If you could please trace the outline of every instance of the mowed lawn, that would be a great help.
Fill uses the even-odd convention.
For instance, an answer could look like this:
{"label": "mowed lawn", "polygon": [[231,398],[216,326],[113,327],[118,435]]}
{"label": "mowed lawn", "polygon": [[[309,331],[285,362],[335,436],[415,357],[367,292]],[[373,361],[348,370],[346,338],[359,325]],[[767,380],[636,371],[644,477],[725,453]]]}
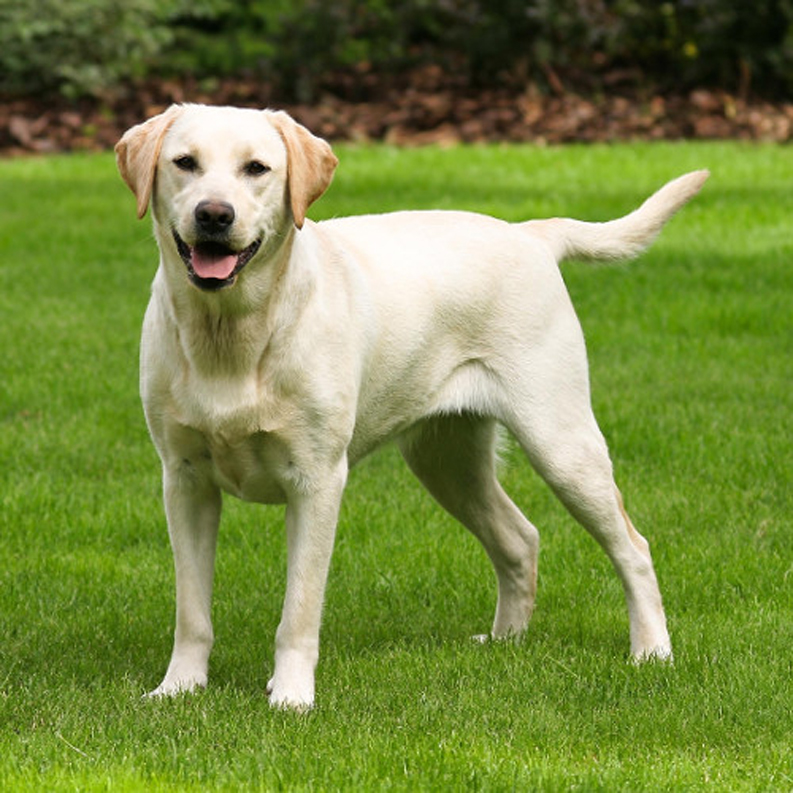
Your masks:
{"label": "mowed lawn", "polygon": [[494,576],[478,543],[435,506],[389,447],[365,461],[352,473],[339,528],[323,625],[317,708],[306,716],[272,711],[264,695],[285,581],[283,510],[226,501],[219,545],[214,613],[217,639],[208,691],[167,701],[143,699],[165,673],[173,626],[173,572],[160,495],[158,460],[147,436],[137,394],[138,333],[157,259],[149,221],[139,222],[110,155],[33,158],[0,163],[0,790],[663,790],[788,791],[793,789],[791,664],[793,648],[793,149],[723,143],[540,148],[506,146],[408,150],[341,147],[337,180],[311,212],[313,218],[405,208],[458,208],[486,212],[511,220],[561,214],[602,221],[630,211],[668,178],[704,166],[713,172],[702,194],[672,221],[650,252],[629,265],[564,264],[564,274],[587,336],[596,413],[610,444],[619,483],[637,527],[651,540],[676,654],[674,666],[629,664],[627,617],[618,580],[595,542],[573,522],[509,441],[504,449],[503,482],[542,532],[538,606],[524,642],[478,645],[469,638],[488,629],[495,604]]}

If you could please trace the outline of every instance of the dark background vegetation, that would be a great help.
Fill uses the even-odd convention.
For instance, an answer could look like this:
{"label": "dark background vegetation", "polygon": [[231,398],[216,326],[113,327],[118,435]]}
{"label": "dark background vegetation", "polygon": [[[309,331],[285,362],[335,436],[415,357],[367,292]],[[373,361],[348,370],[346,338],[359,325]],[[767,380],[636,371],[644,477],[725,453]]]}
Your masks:
{"label": "dark background vegetation", "polygon": [[[537,134],[531,112],[595,115],[601,106],[613,116],[615,96],[631,103],[630,114],[644,113],[644,130],[630,127],[629,135],[648,135],[655,126],[665,136],[721,137],[752,126],[743,114],[748,106],[773,107],[790,122],[793,112],[785,103],[793,92],[793,0],[485,0],[53,0],[0,0],[0,100],[7,113],[0,121],[0,145],[34,146],[49,126],[72,127],[71,141],[90,137],[127,109],[139,113],[173,100],[192,99],[314,108],[313,120],[334,137],[386,137],[393,129],[426,133],[453,124],[459,137],[526,138]],[[503,105],[502,122],[460,133],[458,129],[494,103]],[[663,118],[685,112],[701,117],[704,112],[723,120],[698,130],[691,117],[664,131]],[[411,91],[421,93],[422,111],[409,117],[382,117],[411,101]],[[519,135],[505,108],[528,96],[520,113],[527,134]],[[791,126],[777,120],[773,129],[751,130],[751,136],[787,138]],[[374,104],[366,118],[343,109]],[[575,123],[569,135],[588,138]],[[52,110],[78,115],[55,120]],[[442,94],[446,102],[426,100]]]}

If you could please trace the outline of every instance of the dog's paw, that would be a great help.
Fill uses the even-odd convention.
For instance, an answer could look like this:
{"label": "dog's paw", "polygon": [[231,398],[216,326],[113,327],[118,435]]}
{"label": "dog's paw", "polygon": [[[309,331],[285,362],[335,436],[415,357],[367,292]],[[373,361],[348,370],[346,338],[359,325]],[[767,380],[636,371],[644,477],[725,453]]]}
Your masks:
{"label": "dog's paw", "polygon": [[270,703],[275,708],[297,711],[306,711],[312,708],[314,704],[316,653],[307,653],[295,650],[283,649],[276,652],[274,672],[266,688]]}
{"label": "dog's paw", "polygon": [[271,707],[278,709],[299,712],[306,712],[312,709],[314,705],[314,693],[313,686],[300,688],[300,687],[291,688],[286,686],[280,686],[275,683],[275,677],[269,681],[266,689]]}
{"label": "dog's paw", "polygon": [[653,662],[673,664],[674,660],[671,644],[663,644],[648,649],[644,649],[639,652],[633,652],[631,656],[631,660],[633,664],[638,665]]}
{"label": "dog's paw", "polygon": [[501,633],[478,634],[470,637],[472,641],[478,644],[504,643],[509,642],[518,643],[524,638],[525,630],[508,630]]}
{"label": "dog's paw", "polygon": [[158,687],[145,695],[148,698],[160,698],[173,697],[183,694],[193,693],[207,687],[207,678],[204,674],[195,676],[180,678],[171,678],[167,676]]}
{"label": "dog's paw", "polygon": [[307,679],[294,675],[279,675],[277,671],[267,685],[266,689],[270,704],[273,708],[301,712],[305,712],[314,707],[314,685],[313,676]]}

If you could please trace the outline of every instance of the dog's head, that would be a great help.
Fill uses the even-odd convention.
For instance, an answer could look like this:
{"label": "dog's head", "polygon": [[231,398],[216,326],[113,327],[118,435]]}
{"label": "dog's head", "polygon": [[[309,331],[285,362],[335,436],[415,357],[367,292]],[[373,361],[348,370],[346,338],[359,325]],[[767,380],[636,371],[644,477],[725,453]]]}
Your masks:
{"label": "dog's head", "polygon": [[329,146],[283,112],[191,105],[172,105],[168,110],[128,130],[115,147],[120,174],[137,198],[138,217],[142,219],[151,201],[160,245],[174,248],[185,267],[186,276],[198,287],[211,292],[234,284],[241,272],[262,249],[271,249],[293,224],[301,229],[309,206],[328,188],[338,161]]}

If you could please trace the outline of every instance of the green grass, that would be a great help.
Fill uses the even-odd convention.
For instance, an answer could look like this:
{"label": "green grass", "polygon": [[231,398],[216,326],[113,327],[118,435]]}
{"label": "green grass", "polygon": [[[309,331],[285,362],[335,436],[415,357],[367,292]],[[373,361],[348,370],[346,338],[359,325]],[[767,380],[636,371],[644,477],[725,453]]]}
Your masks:
{"label": "green grass", "polygon": [[171,645],[174,578],[160,501],[158,463],[146,433],[137,395],[137,337],[156,258],[148,222],[135,223],[133,199],[116,175],[110,155],[0,161],[0,787],[4,790],[337,790],[791,790],[793,786],[791,697],[793,542],[791,535],[793,450],[793,156],[788,148],[721,143],[544,148],[492,147],[404,151],[385,148],[342,148],[338,179],[312,211],[314,218],[408,207],[457,207],[518,219],[559,214],[602,220],[627,212],[668,177],[704,165],[714,173],[703,194],[670,225],[651,252],[628,266],[565,265],[564,273],[588,337],[595,404],[633,520],[652,542],[676,651],[675,666],[632,667],[627,661],[627,620],[619,584],[598,547],[569,518],[511,444],[505,449],[504,484],[541,530],[543,540],[537,612],[523,644],[477,646],[467,637],[488,629],[496,596],[490,567],[476,542],[435,507],[388,448],[361,464],[350,478],[331,574],[318,679],[318,707],[305,717],[271,711],[264,695],[285,577],[281,510],[227,502],[219,548],[214,616],[218,636],[207,692],[164,702],[141,699],[164,673]]}

